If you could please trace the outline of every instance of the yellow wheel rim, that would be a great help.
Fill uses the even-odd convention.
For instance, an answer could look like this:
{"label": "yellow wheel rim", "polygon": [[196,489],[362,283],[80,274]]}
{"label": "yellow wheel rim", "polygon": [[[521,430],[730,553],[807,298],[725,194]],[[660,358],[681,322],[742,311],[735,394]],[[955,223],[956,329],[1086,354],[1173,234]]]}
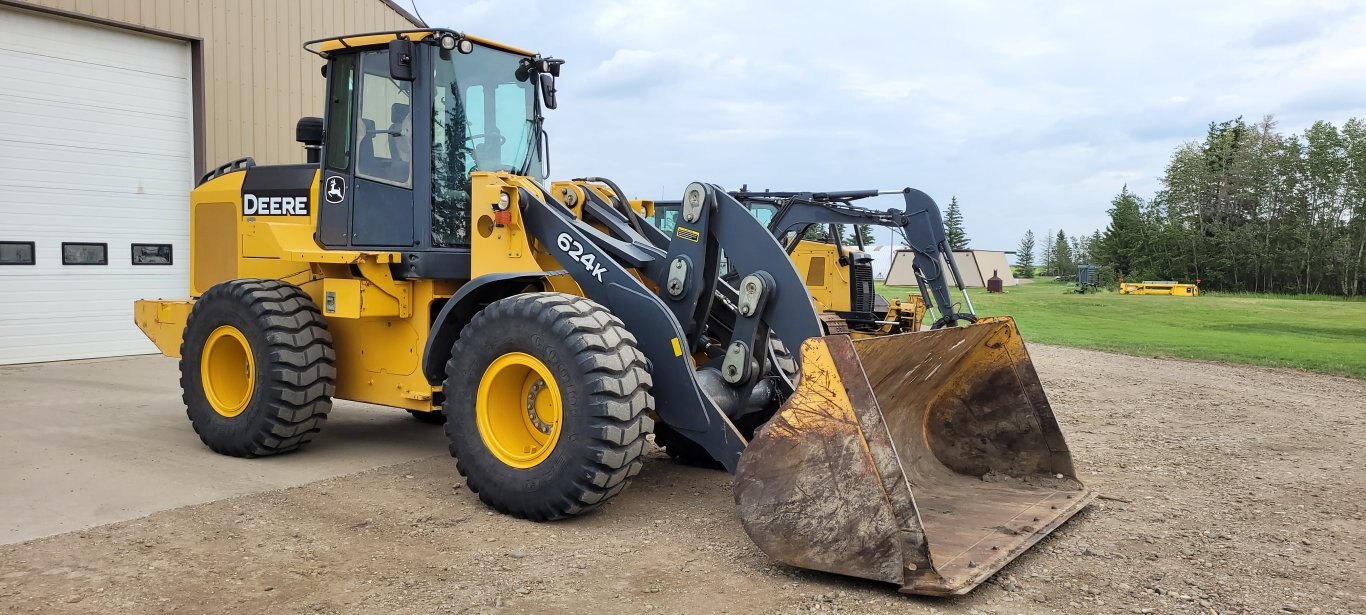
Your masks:
{"label": "yellow wheel rim", "polygon": [[561,433],[563,415],[561,394],[557,383],[544,363],[528,354],[514,351],[500,356],[485,371],[480,381],[475,403],[477,425],[484,444],[498,460],[509,466],[521,469],[531,468],[543,462],[552,452]]}
{"label": "yellow wheel rim", "polygon": [[221,325],[208,336],[201,358],[201,376],[202,388],[211,407],[220,415],[231,418],[242,413],[250,401],[255,386],[255,365],[249,344],[241,331],[230,325]]}

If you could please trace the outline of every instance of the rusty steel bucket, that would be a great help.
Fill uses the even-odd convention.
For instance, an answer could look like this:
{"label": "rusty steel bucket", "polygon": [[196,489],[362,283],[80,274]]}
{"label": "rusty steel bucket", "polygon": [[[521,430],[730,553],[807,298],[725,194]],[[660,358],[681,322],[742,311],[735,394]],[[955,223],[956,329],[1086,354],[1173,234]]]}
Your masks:
{"label": "rusty steel bucket", "polygon": [[1008,318],[987,318],[971,326],[855,340],[841,334],[808,339],[801,348],[802,374],[797,389],[771,421],[761,428],[742,455],[736,472],[735,495],[742,524],[755,543],[773,559],[795,566],[900,584],[901,592],[934,595],[965,594],[1083,508],[1093,496],[1076,477],[1071,456],[1014,321]]}

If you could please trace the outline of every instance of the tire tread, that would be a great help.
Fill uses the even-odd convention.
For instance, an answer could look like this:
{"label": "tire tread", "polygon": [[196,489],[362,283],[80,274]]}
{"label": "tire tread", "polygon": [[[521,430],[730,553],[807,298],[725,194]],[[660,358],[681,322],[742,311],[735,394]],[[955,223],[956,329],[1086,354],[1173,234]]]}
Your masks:
{"label": "tire tread", "polygon": [[196,350],[187,339],[181,343],[181,384],[188,415],[203,443],[216,452],[236,457],[257,457],[291,452],[312,440],[327,418],[335,391],[335,353],[326,321],[310,297],[298,287],[279,280],[261,279],[238,279],[221,283],[211,288],[197,300],[187,322],[187,328],[211,303],[226,301],[243,311],[263,329],[267,345],[268,365],[257,366],[257,378],[267,378],[264,413],[245,441],[225,442],[209,436],[207,427],[195,420],[190,389],[193,385],[184,358]]}
{"label": "tire tread", "polygon": [[[446,367],[448,379],[468,367],[457,360],[465,354],[461,346],[477,339],[476,333],[492,319],[508,317],[519,320],[536,320],[564,339],[575,353],[574,362],[586,377],[586,391],[590,398],[589,420],[593,461],[587,462],[572,485],[566,485],[561,494],[535,509],[511,509],[485,487],[460,458],[452,438],[451,454],[457,458],[457,468],[472,489],[487,504],[502,513],[534,520],[554,520],[590,511],[620,492],[641,468],[646,439],[653,429],[653,422],[647,412],[653,408],[653,399],[649,392],[652,382],[644,354],[635,345],[636,339],[620,320],[600,305],[585,298],[561,293],[542,292],[517,295],[491,303],[471,320],[458,338]],[[455,427],[451,421],[446,426],[448,436]]]}

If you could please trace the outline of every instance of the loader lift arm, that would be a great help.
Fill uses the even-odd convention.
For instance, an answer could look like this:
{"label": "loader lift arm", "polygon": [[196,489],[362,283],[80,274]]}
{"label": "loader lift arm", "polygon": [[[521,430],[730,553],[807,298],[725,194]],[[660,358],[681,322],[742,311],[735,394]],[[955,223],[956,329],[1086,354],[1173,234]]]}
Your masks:
{"label": "loader lift arm", "polygon": [[[915,256],[913,267],[920,293],[929,308],[938,311],[938,317],[932,325],[934,329],[955,326],[961,321],[971,323],[977,319],[952,256],[940,210],[932,198],[922,191],[910,187],[891,191],[867,190],[829,192],[733,192],[731,196],[748,203],[767,203],[777,208],[768,228],[775,237],[783,238],[791,234],[792,238],[786,247],[792,249],[808,227],[816,224],[853,225],[872,225],[892,228],[899,232]],[[878,211],[850,205],[855,200],[899,193],[904,199],[904,208]],[[950,287],[941,263],[946,264],[964,301],[966,312],[955,312]]]}
{"label": "loader lift arm", "polygon": [[[768,350],[770,334],[792,348],[824,332],[801,282],[775,238],[735,199],[717,186],[695,183],[685,192],[685,202],[694,204],[687,225],[663,248],[623,219],[626,213],[602,203],[585,202],[585,220],[578,219],[566,205],[521,188],[518,200],[528,234],[545,246],[590,298],[608,307],[637,335],[638,345],[652,366],[657,413],[664,422],[704,448],[732,473],[747,443],[731,420],[754,411],[770,410],[786,395],[781,383],[775,383]],[[729,333],[724,359],[695,367],[693,352],[708,343],[707,316],[714,310],[733,310],[736,326]],[[746,274],[737,288],[727,288],[720,294],[739,298],[734,302],[717,301],[720,263],[719,253],[724,249],[734,267]],[[658,284],[657,293],[630,270],[639,270]]]}

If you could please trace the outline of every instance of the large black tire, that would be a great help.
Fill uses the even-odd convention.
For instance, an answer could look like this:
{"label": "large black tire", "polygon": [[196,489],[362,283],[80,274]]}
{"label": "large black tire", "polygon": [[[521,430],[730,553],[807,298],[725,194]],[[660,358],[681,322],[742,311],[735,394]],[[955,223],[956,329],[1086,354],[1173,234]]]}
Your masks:
{"label": "large black tire", "polygon": [[[656,425],[654,434],[655,444],[664,450],[667,455],[676,462],[693,467],[722,470],[725,466],[716,460],[701,446],[665,424],[661,423]],[[799,376],[799,368],[792,354],[780,339],[774,337],[769,340],[774,353],[775,366],[785,374],[794,384]],[[757,428],[769,420],[774,415],[772,411],[752,413],[741,417],[735,426],[746,439],[752,438]]]}
{"label": "large black tire", "polygon": [[[229,280],[212,287],[196,301],[188,318],[181,348],[181,384],[188,417],[203,443],[218,453],[239,457],[257,457],[294,451],[314,437],[327,417],[335,389],[335,355],[325,321],[309,296],[295,286],[278,280],[258,279]],[[207,341],[225,326],[238,331],[251,361],[244,387],[248,392],[244,406],[234,414],[218,411],[206,392],[202,368]]]}
{"label": "large black tire", "polygon": [[[591,510],[622,491],[642,466],[641,454],[654,424],[647,414],[653,407],[646,358],[635,346],[635,339],[622,322],[599,304],[580,297],[559,293],[527,293],[495,301],[476,314],[453,345],[450,361],[446,364],[445,396],[446,432],[460,473],[485,504],[503,513],[536,521],[564,518]],[[560,390],[560,432],[546,456],[529,467],[516,467],[498,456],[481,435],[477,407],[481,380],[499,358],[518,352],[540,361]]]}

